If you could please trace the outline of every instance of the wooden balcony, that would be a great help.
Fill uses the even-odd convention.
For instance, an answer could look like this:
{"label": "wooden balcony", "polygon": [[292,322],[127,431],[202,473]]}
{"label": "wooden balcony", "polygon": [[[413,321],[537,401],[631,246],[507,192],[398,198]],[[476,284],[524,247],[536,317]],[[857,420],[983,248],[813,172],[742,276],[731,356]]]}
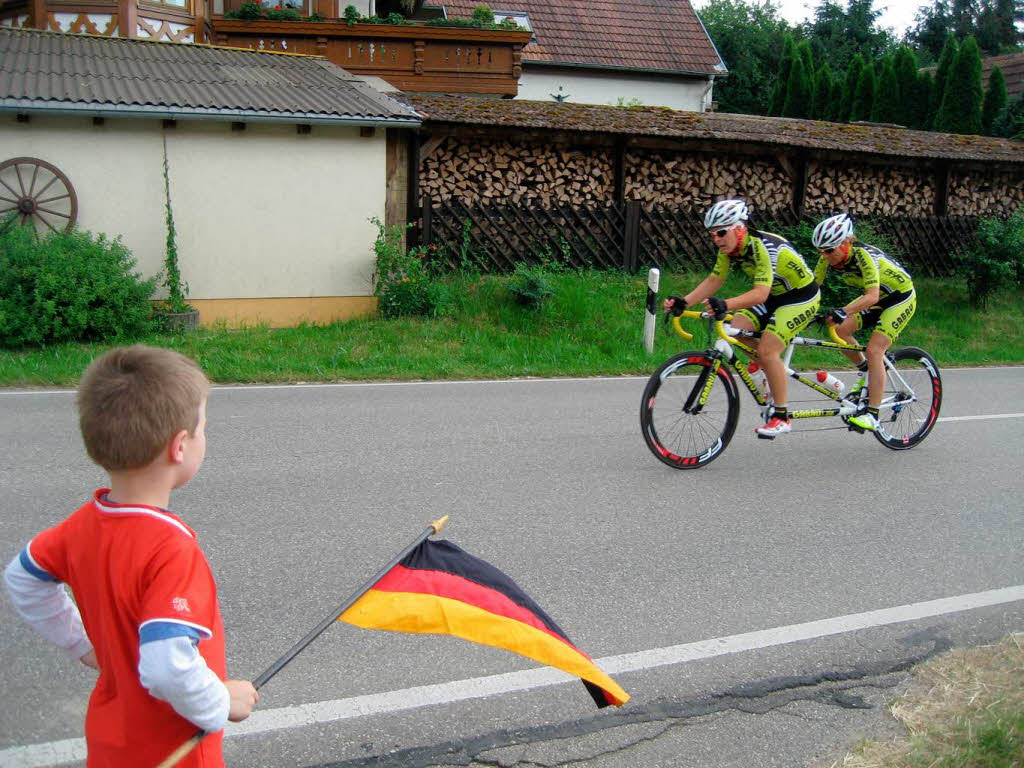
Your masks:
{"label": "wooden balcony", "polygon": [[236,47],[320,55],[354,74],[379,76],[400,90],[432,92],[515,95],[521,70],[521,49],[530,41],[530,31],[486,30],[469,27],[450,27],[422,24],[356,24],[351,26],[340,20],[287,22],[261,20],[245,21],[215,16],[209,19],[212,43]]}

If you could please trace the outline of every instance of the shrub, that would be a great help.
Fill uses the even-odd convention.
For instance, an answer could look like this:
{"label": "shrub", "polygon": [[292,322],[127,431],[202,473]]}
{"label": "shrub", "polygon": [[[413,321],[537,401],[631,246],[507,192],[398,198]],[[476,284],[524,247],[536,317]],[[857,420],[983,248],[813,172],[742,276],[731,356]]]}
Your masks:
{"label": "shrub", "polygon": [[353,5],[347,5],[344,9],[343,16],[349,26],[356,24],[360,18],[359,10]]}
{"label": "shrub", "polygon": [[407,252],[402,247],[402,228],[398,225],[387,229],[377,218],[370,220],[378,227],[378,235],[374,244],[376,266],[373,278],[374,292],[378,297],[379,311],[386,317],[396,317],[406,315],[436,315],[448,305],[447,289],[430,274],[426,261],[427,249],[423,248],[413,249]]}
{"label": "shrub", "polygon": [[516,302],[522,305],[535,308],[543,304],[545,300],[555,294],[550,273],[542,265],[528,265],[523,262],[517,262],[513,273],[509,280],[508,287]]}
{"label": "shrub", "polygon": [[235,18],[245,20],[253,20],[261,18],[263,14],[263,9],[260,3],[247,0],[235,11],[231,11],[224,13],[224,18]]}
{"label": "shrub", "polygon": [[474,25],[483,26],[495,25],[495,17],[493,11],[486,5],[478,5],[473,9],[472,20]]}
{"label": "shrub", "polygon": [[149,299],[155,288],[155,277],[144,280],[133,269],[137,262],[119,238],[111,240],[82,231],[54,232],[39,240],[32,226],[19,226],[0,231],[0,346],[13,347],[68,341],[89,341],[136,337],[151,329],[151,310]]}
{"label": "shrub", "polygon": [[957,256],[957,270],[966,280],[970,306],[985,309],[989,296],[1002,288],[1010,288],[1013,282],[1024,286],[1024,207],[1005,220],[993,219],[981,219],[979,223],[973,246]]}

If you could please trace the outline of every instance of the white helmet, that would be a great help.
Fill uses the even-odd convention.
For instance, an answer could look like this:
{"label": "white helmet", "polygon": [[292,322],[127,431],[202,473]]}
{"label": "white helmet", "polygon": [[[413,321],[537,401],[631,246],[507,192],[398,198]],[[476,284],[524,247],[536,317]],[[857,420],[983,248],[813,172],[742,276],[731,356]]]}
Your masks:
{"label": "white helmet", "polygon": [[705,229],[709,230],[734,225],[748,219],[749,211],[748,207],[742,200],[734,199],[727,199],[715,203],[706,213],[704,220]]}
{"label": "white helmet", "polygon": [[854,224],[852,218],[844,213],[832,216],[819,223],[813,231],[812,242],[815,248],[822,250],[828,250],[836,247],[854,234]]}

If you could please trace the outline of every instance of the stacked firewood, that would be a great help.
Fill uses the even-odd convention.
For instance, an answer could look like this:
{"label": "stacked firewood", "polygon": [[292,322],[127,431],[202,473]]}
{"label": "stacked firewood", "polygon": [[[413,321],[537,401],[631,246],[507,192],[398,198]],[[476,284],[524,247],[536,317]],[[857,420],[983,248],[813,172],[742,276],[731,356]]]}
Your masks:
{"label": "stacked firewood", "polygon": [[439,199],[457,198],[468,203],[480,201],[502,203],[536,202],[543,205],[604,202],[612,198],[613,168],[609,155],[601,148],[581,149],[544,145],[517,144],[508,141],[484,142],[463,142],[449,138],[421,163],[420,186],[424,196]]}
{"label": "stacked firewood", "polygon": [[648,152],[640,153],[628,152],[626,158],[625,199],[651,205],[703,208],[717,200],[728,197],[742,197],[760,210],[777,210],[789,207],[792,200],[792,180],[778,164],[749,158],[695,154]]}
{"label": "stacked firewood", "polygon": [[856,215],[917,216],[932,215],[935,198],[934,180],[930,174],[907,168],[828,166],[812,163],[808,170],[808,181],[804,205],[808,210],[843,211]]}
{"label": "stacked firewood", "polygon": [[948,214],[954,216],[1006,216],[1011,215],[1024,204],[1024,176],[1007,172],[988,173],[981,171],[969,171],[964,173],[953,172],[950,184],[948,207]]}

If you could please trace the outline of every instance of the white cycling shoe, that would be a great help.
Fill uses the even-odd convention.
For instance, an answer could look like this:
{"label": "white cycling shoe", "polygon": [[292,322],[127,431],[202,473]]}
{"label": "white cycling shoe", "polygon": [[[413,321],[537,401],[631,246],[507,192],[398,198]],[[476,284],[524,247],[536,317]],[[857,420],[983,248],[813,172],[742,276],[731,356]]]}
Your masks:
{"label": "white cycling shoe", "polygon": [[764,439],[772,439],[781,434],[792,432],[791,421],[781,419],[774,415],[767,423],[755,429],[757,436]]}

